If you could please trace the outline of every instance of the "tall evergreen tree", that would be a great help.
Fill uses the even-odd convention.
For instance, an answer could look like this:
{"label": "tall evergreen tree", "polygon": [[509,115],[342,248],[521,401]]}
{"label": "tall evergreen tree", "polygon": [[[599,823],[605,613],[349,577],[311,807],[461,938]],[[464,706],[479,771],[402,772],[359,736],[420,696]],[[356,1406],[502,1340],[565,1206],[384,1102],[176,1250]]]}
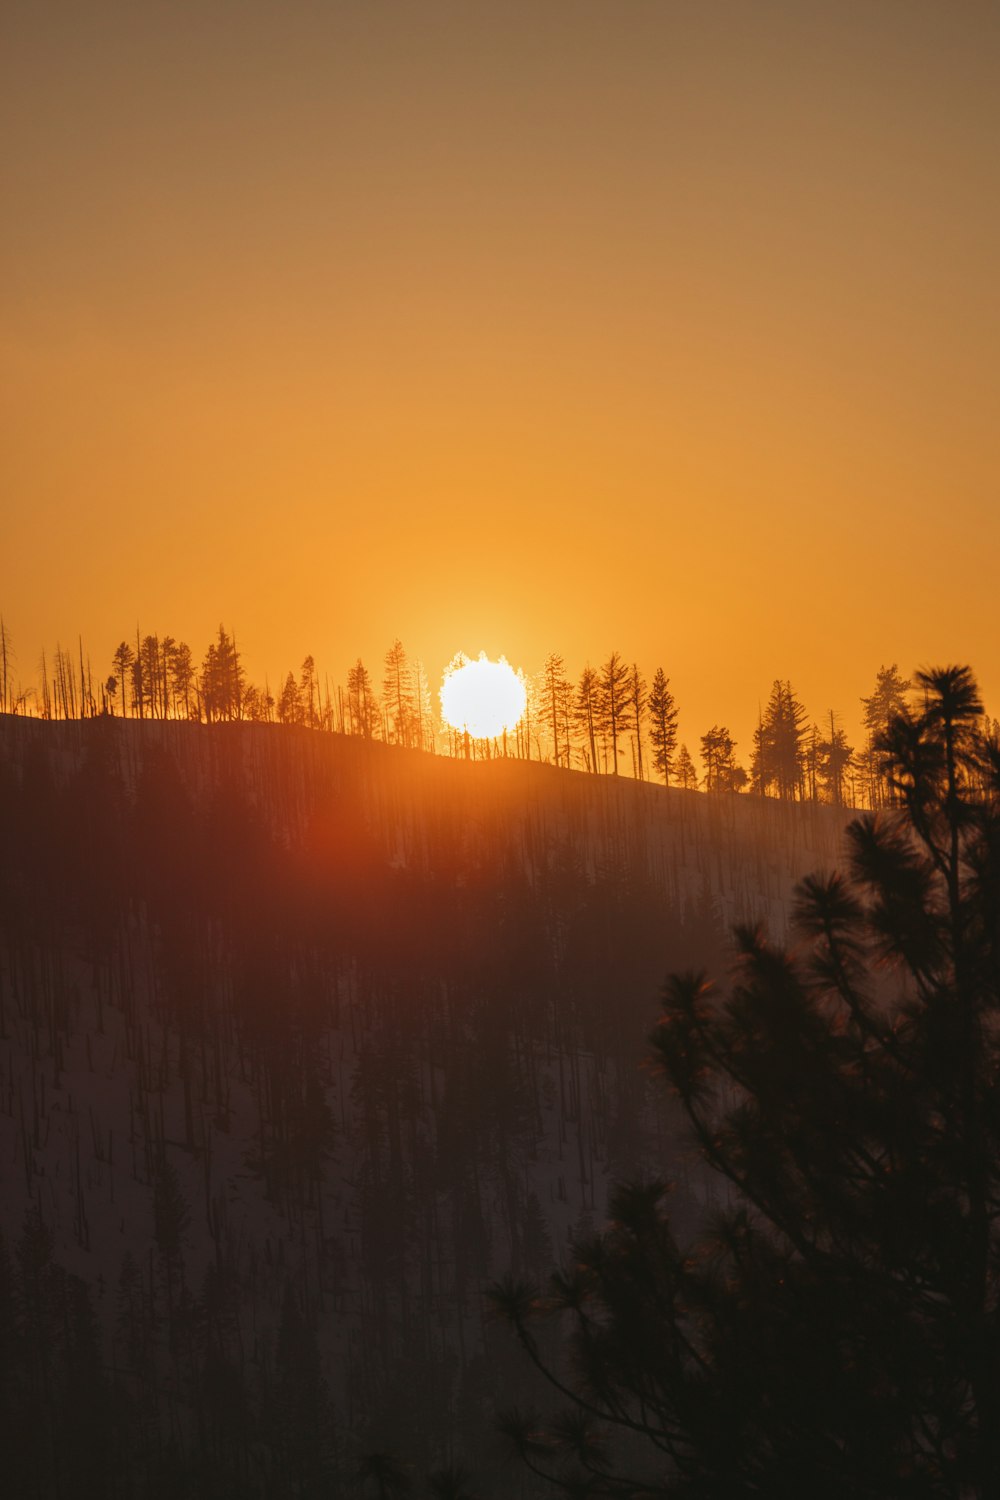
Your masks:
{"label": "tall evergreen tree", "polygon": [[181,641],[176,643],[171,656],[170,665],[170,685],[175,714],[182,714],[185,719],[191,716],[191,695],[195,677],[191,648],[187,643]]}
{"label": "tall evergreen tree", "polygon": [[311,727],[316,727],[320,722],[319,703],[319,690],[314,657],[310,654],[303,660],[300,671],[299,686],[304,722]]}
{"label": "tall evergreen tree", "polygon": [[161,698],[160,689],[162,674],[160,643],[156,635],[148,635],[140,642],[135,673],[135,686],[136,698],[140,706],[140,717],[161,718]]}
{"label": "tall evergreen tree", "polygon": [[382,701],[391,742],[402,745],[409,745],[415,741],[413,694],[410,665],[402,642],[397,638],[385,654],[382,690]]}
{"label": "tall evergreen tree", "polygon": [[552,738],[554,765],[570,765],[570,745],[563,733],[565,718],[565,701],[568,685],[563,657],[556,653],[548,653],[543,669],[543,677],[541,717]]}
{"label": "tall evergreen tree", "polygon": [[415,744],[419,748],[433,753],[436,741],[433,703],[430,685],[423,662],[416,658],[412,664],[412,699],[414,719]]}
{"label": "tall evergreen tree", "polygon": [[14,698],[11,675],[13,660],[13,653],[10,635],[7,630],[2,616],[0,616],[0,711],[5,712],[14,711]]}
{"label": "tall evergreen tree", "polygon": [[760,723],[754,735],[754,746],[751,764],[751,782],[753,790],[761,795],[773,795],[785,800],[804,797],[805,788],[805,709],[796,697],[790,683],[775,680],[769,700],[762,713]]}
{"label": "tall evergreen tree", "polygon": [[287,724],[303,724],[304,718],[301,689],[293,674],[290,670],[287,675],[277,702],[277,715],[280,723]]}
{"label": "tall evergreen tree", "polygon": [[881,754],[876,750],[876,743],[893,718],[905,710],[908,694],[913,686],[910,680],[901,678],[897,663],[887,667],[879,666],[872,695],[861,699],[864,727],[867,733],[867,741],[864,759],[866,788],[869,807],[875,808],[884,804],[890,791],[886,767]]}
{"label": "tall evergreen tree", "polygon": [[598,764],[596,738],[600,714],[600,686],[597,672],[588,664],[583,669],[577,688],[574,709],[575,722],[584,742],[583,756],[588,770],[595,773],[599,769]]}
{"label": "tall evergreen tree", "polygon": [[[651,1046],[709,1171],[723,1182],[725,1208],[685,1235],[662,1181],[622,1188],[614,1200],[610,1230],[576,1244],[569,1268],[553,1277],[547,1298],[513,1280],[494,1291],[529,1357],[570,1405],[555,1423],[512,1411],[503,1426],[527,1463],[572,1495],[703,1499],[758,1496],[839,1500],[986,1500],[1000,1493],[1000,1118],[1000,745],[982,736],[977,688],[966,667],[919,673],[924,706],[894,718],[877,742],[900,813],[861,816],[849,829],[849,874],[812,875],[797,889],[795,949],[772,944],[759,928],[738,929],[739,965],[729,995],[718,996],[700,973],[671,978]],[[566,1320],[572,1335],[569,1363],[552,1358],[534,1330],[543,1316]]]}
{"label": "tall evergreen tree", "polygon": [[598,681],[598,705],[600,726],[610,738],[612,773],[618,775],[618,743],[624,731],[630,702],[629,681],[629,668],[619,653],[614,650],[600,670]]}
{"label": "tall evergreen tree", "polygon": [[853,748],[848,744],[845,730],[837,725],[834,711],[829,711],[829,732],[826,738],[817,742],[818,775],[827,801],[836,806],[843,806],[845,802],[845,780],[853,755]]}
{"label": "tall evergreen tree", "polygon": [[639,780],[644,780],[644,770],[642,736],[643,723],[646,717],[649,692],[645,681],[641,674],[637,665],[633,664],[627,680],[627,696],[629,713],[634,727],[636,752],[636,773]]}
{"label": "tall evergreen tree", "polygon": [[349,709],[352,732],[369,739],[374,738],[378,720],[378,707],[374,696],[369,672],[360,658],[349,671],[347,680]]}
{"label": "tall evergreen tree", "polygon": [[201,678],[201,698],[208,721],[223,720],[236,720],[243,717],[243,706],[245,675],[238,652],[235,637],[226,632],[224,626],[220,623],[215,641],[209,645],[202,665]]}
{"label": "tall evergreen tree", "polygon": [[178,644],[172,636],[166,635],[160,643],[160,676],[158,684],[159,708],[161,717],[166,718],[170,716],[172,700],[172,682],[174,657],[178,649]]}
{"label": "tall evergreen tree", "polygon": [[665,785],[669,785],[677,739],[677,706],[662,667],[657,667],[649,694],[648,710],[654,769],[663,777]]}
{"label": "tall evergreen tree", "polygon": [[676,777],[677,783],[683,790],[696,790],[698,785],[697,771],[689,751],[685,744],[681,744],[677,757],[676,768]]}
{"label": "tall evergreen tree", "polygon": [[132,679],[132,668],[136,656],[128,642],[123,640],[116,649],[113,656],[114,675],[121,698],[121,709],[123,718],[127,716],[127,685]]}
{"label": "tall evergreen tree", "polygon": [[726,727],[717,725],[712,727],[701,739],[701,755],[705,768],[705,789],[709,792],[733,792],[742,790],[746,783],[746,772],[735,760],[735,742]]}

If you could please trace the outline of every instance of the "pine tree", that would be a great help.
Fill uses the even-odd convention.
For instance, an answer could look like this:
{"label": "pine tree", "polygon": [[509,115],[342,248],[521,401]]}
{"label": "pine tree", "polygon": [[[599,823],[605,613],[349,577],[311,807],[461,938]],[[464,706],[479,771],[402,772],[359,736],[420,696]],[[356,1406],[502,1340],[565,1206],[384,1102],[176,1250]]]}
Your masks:
{"label": "pine tree", "polygon": [[636,664],[633,664],[627,680],[627,696],[629,712],[634,725],[636,753],[636,768],[637,776],[640,781],[645,779],[642,742],[642,726],[646,716],[649,693],[647,685]]}
{"label": "pine tree", "polygon": [[14,697],[11,681],[11,670],[13,662],[13,653],[10,635],[7,630],[2,616],[0,616],[0,712],[14,712]]}
{"label": "pine tree", "polygon": [[299,686],[304,722],[314,728],[319,724],[318,685],[314,657],[309,653],[301,664]]}
{"label": "pine tree", "polygon": [[829,734],[826,739],[818,741],[816,748],[818,776],[827,800],[836,806],[843,806],[845,801],[845,777],[853,755],[853,748],[848,744],[845,731],[837,725],[834,711],[829,711]]}
{"label": "pine tree", "polygon": [[402,745],[410,745],[416,738],[415,732],[413,698],[410,666],[401,641],[397,638],[385,654],[382,693],[382,701],[391,742]]}
{"label": "pine tree", "polygon": [[434,753],[436,741],[433,703],[429,681],[422,661],[416,658],[412,665],[413,706],[415,729],[415,743],[418,748]]}
{"label": "pine tree", "polygon": [[602,730],[611,737],[611,762],[613,774],[618,775],[618,742],[623,732],[630,699],[629,690],[629,669],[618,652],[613,651],[602,667],[598,679],[598,721]]}
{"label": "pine tree", "polygon": [[349,709],[352,733],[370,739],[374,737],[378,719],[378,709],[374,698],[369,672],[359,657],[356,663],[349,671],[347,680]]}
{"label": "pine tree", "polygon": [[709,792],[733,792],[741,790],[746,783],[746,773],[735,760],[735,742],[725,726],[713,726],[701,739],[701,756],[705,766],[705,789]]}
{"label": "pine tree", "polygon": [[190,718],[191,708],[191,693],[195,677],[191,648],[187,643],[181,641],[176,643],[170,659],[170,686],[175,714],[182,712],[185,719]]}
{"label": "pine tree", "polygon": [[588,665],[583,669],[577,688],[574,709],[575,723],[584,741],[583,756],[587,769],[592,772],[598,772],[596,737],[600,713],[600,690],[597,672]]}
{"label": "pine tree", "polygon": [[178,644],[172,636],[166,635],[160,643],[160,655],[161,671],[158,688],[161,717],[166,718],[170,716],[172,701],[172,685],[173,663]]}
{"label": "pine tree", "polygon": [[140,717],[161,717],[161,704],[160,687],[162,672],[160,645],[158,638],[154,635],[147,635],[141,642],[136,663],[135,682],[136,697],[140,708]]}
{"label": "pine tree", "polygon": [[[897,715],[876,741],[900,813],[862,815],[848,830],[849,873],[810,875],[796,891],[796,946],[771,944],[760,928],[737,929],[739,961],[730,993],[718,996],[700,973],[672,977],[651,1047],[709,1171],[724,1184],[724,1208],[687,1233],[662,1181],[623,1187],[614,1198],[610,1229],[576,1244],[569,1268],[553,1276],[547,1297],[512,1279],[494,1289],[494,1302],[569,1409],[556,1421],[510,1411],[502,1425],[527,1464],[570,1494],[595,1496],[782,1497],[822,1500],[986,1500],[1000,1493],[1000,1112],[1000,745],[980,732],[978,695],[969,669],[950,667],[917,675],[926,700],[920,711]],[[537,1318],[568,1323],[572,1339],[568,1363],[535,1334]]]}
{"label": "pine tree", "polygon": [[865,778],[869,806],[873,809],[884,804],[889,790],[885,769],[881,757],[875,748],[876,740],[883,734],[891,720],[905,709],[912,682],[901,678],[897,664],[893,663],[890,667],[880,666],[876,675],[875,687],[870,697],[861,699],[864,726],[867,732],[867,743],[865,755]]}
{"label": "pine tree", "polygon": [[40,661],[41,673],[41,718],[46,721],[52,718],[52,706],[45,652],[43,648]]}
{"label": "pine tree", "polygon": [[677,739],[677,724],[678,710],[662,667],[657,667],[649,694],[648,709],[654,769],[663,777],[665,785],[669,785]]}
{"label": "pine tree", "polygon": [[805,709],[796,697],[790,683],[775,680],[770,697],[754,735],[754,747],[751,765],[751,782],[754,791],[761,795],[775,795],[785,800],[804,797],[805,788]]}
{"label": "pine tree", "polygon": [[280,723],[287,724],[303,724],[304,716],[301,691],[293,673],[289,670],[277,702],[277,715]]}
{"label": "pine tree", "polygon": [[678,753],[676,765],[676,777],[678,785],[684,790],[696,790],[698,785],[698,777],[694,763],[686,745],[682,744]]}
{"label": "pine tree", "polygon": [[114,670],[114,675],[121,697],[121,709],[123,718],[127,716],[126,684],[131,680],[133,666],[135,659],[135,654],[129,644],[123,640],[115,650],[112,662]]}
{"label": "pine tree", "polygon": [[543,669],[542,707],[541,716],[552,739],[554,765],[570,765],[570,746],[568,738],[563,735],[563,727],[565,720],[565,700],[569,685],[567,680],[562,656],[556,653],[548,653]]}
{"label": "pine tree", "polygon": [[208,721],[239,719],[243,717],[245,673],[241,663],[235,640],[220,623],[216,639],[208,648],[203,662],[201,676],[201,698]]}

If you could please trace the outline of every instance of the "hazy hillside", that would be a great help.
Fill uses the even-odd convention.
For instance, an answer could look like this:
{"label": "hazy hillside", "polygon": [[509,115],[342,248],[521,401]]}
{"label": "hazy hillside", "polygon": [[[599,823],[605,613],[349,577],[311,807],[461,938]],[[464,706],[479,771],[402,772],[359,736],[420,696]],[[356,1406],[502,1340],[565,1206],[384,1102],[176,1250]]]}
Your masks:
{"label": "hazy hillside", "polygon": [[3,1436],[24,1495],[80,1494],[82,1473],[105,1495],[318,1495],[350,1471],[366,1444],[393,1446],[424,1468],[456,1454],[477,1467],[486,1493],[515,1493],[521,1477],[494,1478],[493,1411],[525,1378],[504,1334],[484,1322],[480,1287],[509,1267],[541,1277],[577,1227],[602,1216],[608,1179],[655,1167],[697,1192],[697,1170],[673,1144],[668,1104],[639,1066],[662,980],[671,968],[722,964],[728,922],[759,915],[781,931],[793,881],[836,856],[844,816],[826,808],[684,793],[513,761],[464,763],[302,729],[95,721],[60,724],[5,718],[0,723],[2,954],[0,958],[0,1212],[8,1250],[0,1260],[0,1317],[10,1335],[0,1356]]}

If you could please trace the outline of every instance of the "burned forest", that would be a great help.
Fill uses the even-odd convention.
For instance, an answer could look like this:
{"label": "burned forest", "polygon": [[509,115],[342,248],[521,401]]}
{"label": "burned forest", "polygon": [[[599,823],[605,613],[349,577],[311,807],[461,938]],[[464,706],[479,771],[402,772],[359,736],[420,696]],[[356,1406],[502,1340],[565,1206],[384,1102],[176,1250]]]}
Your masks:
{"label": "burned forest", "polygon": [[356,1475],[367,1454],[400,1453],[414,1475],[475,1467],[484,1494],[526,1492],[495,1438],[497,1402],[527,1381],[505,1331],[489,1320],[482,1289],[500,1274],[542,1277],[574,1237],[604,1222],[610,1184],[656,1169],[674,1176],[680,1213],[714,1191],[680,1137],[670,1102],[642,1070],[643,1042],[667,970],[726,965],[729,924],[763,912],[780,938],[796,873],[836,858],[845,817],[836,808],[672,790],[509,759],[475,763],[289,726],[95,720],[56,723],[6,716],[0,729],[2,919],[0,977],[0,1158],[3,1176],[0,1294],[3,1438],[18,1495],[88,1494],[313,1496]]}

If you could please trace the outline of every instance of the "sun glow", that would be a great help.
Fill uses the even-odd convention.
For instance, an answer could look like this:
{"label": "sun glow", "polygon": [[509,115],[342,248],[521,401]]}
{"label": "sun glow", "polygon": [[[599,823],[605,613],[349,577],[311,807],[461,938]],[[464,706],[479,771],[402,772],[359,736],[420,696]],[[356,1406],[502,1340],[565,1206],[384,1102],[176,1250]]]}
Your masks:
{"label": "sun glow", "polygon": [[443,717],[452,728],[467,733],[474,739],[495,737],[515,728],[525,712],[527,696],[522,672],[514,670],[502,655],[498,661],[492,661],[482,652],[476,661],[459,652],[446,669],[439,693]]}

